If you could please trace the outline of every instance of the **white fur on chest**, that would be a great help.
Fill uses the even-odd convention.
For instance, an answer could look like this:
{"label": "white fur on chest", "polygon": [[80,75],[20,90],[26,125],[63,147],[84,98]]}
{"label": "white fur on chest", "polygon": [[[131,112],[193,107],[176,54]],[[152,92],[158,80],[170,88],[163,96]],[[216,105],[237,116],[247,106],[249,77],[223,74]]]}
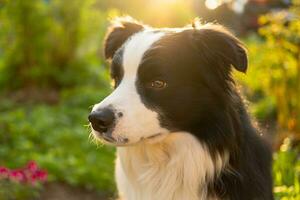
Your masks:
{"label": "white fur on chest", "polygon": [[214,178],[214,176],[220,172],[227,161],[218,156],[217,160],[213,161],[211,156],[206,146],[198,142],[198,140],[188,133],[172,133],[160,143],[151,144],[146,142],[142,142],[134,146],[124,147],[118,147],[117,151],[116,170],[116,178],[119,194],[122,200],[180,200],[184,199],[195,200],[202,200],[207,199],[207,187],[206,183]]}

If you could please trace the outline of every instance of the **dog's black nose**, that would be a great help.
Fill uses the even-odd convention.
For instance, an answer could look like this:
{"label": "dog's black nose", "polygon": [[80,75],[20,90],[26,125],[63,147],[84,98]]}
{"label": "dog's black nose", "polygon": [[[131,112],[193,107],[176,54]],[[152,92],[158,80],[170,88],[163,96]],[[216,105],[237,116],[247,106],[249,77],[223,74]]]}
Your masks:
{"label": "dog's black nose", "polygon": [[94,111],[88,116],[88,120],[90,121],[92,126],[94,130],[101,132],[105,132],[113,125],[115,118],[113,111],[110,109],[105,108],[100,110]]}

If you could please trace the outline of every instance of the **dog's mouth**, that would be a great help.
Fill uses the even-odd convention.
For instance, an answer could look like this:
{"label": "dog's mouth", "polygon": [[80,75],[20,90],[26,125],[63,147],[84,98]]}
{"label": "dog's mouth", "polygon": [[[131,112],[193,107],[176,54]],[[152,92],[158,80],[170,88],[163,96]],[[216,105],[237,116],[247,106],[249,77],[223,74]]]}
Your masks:
{"label": "dog's mouth", "polygon": [[116,142],[116,139],[111,136],[111,134],[106,134],[106,132],[105,132],[101,134],[102,138],[108,142],[112,142],[112,143]]}
{"label": "dog's mouth", "polygon": [[142,141],[151,143],[155,143],[160,141],[164,139],[163,138],[168,134],[164,133],[157,133],[155,134],[144,138],[142,137],[139,142],[143,142]]}
{"label": "dog's mouth", "polygon": [[96,139],[100,139],[102,141],[107,144],[110,144],[118,146],[126,145],[128,143],[128,139],[124,137],[119,137],[117,138],[113,137],[111,133],[109,132],[100,132],[93,130],[93,134]]}
{"label": "dog's mouth", "polygon": [[159,133],[152,135],[145,138],[141,138],[141,140],[149,139],[153,139],[158,137],[162,135],[162,133]]}
{"label": "dog's mouth", "polygon": [[94,130],[93,132],[95,137],[104,141],[105,143],[110,144],[116,146],[129,146],[134,145],[141,142],[148,141],[156,141],[156,140],[164,135],[166,134],[158,133],[154,134],[147,137],[141,137],[139,141],[134,142],[130,142],[128,138],[120,136],[116,138],[112,136],[112,133],[106,132],[99,132]]}

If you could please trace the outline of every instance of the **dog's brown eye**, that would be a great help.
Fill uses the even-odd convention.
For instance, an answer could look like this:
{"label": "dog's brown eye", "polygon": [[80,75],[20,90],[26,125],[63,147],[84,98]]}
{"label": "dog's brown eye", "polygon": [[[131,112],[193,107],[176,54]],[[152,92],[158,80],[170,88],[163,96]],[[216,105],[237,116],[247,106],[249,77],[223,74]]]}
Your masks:
{"label": "dog's brown eye", "polygon": [[167,83],[161,80],[155,80],[151,82],[151,87],[157,89],[162,89],[166,87],[167,85]]}

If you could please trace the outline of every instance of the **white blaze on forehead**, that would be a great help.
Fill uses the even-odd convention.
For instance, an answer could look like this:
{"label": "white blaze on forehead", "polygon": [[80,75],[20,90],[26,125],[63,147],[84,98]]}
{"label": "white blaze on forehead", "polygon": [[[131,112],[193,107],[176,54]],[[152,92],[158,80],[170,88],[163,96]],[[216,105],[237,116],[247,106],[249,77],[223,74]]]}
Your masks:
{"label": "white blaze on forehead", "polygon": [[159,40],[164,34],[163,32],[143,31],[145,32],[142,32],[138,33],[131,38],[125,45],[123,56],[123,61],[124,75],[125,77],[129,75],[136,75],[138,67],[141,62],[146,51],[150,48],[152,44]]}
{"label": "white blaze on forehead", "polygon": [[146,107],[141,100],[136,87],[137,73],[140,64],[146,51],[151,48],[151,46],[165,34],[161,32],[155,32],[147,30],[136,34],[129,39],[124,45],[122,63],[124,71],[124,75],[120,84],[113,92],[100,103],[94,106],[93,110],[102,109],[108,106],[112,106],[116,112],[122,112],[124,117],[117,119],[112,135],[117,139],[119,137],[125,137],[131,142],[137,142],[142,138],[146,138],[160,133],[161,134],[167,133],[166,129],[161,127],[158,118],[158,113]]}

